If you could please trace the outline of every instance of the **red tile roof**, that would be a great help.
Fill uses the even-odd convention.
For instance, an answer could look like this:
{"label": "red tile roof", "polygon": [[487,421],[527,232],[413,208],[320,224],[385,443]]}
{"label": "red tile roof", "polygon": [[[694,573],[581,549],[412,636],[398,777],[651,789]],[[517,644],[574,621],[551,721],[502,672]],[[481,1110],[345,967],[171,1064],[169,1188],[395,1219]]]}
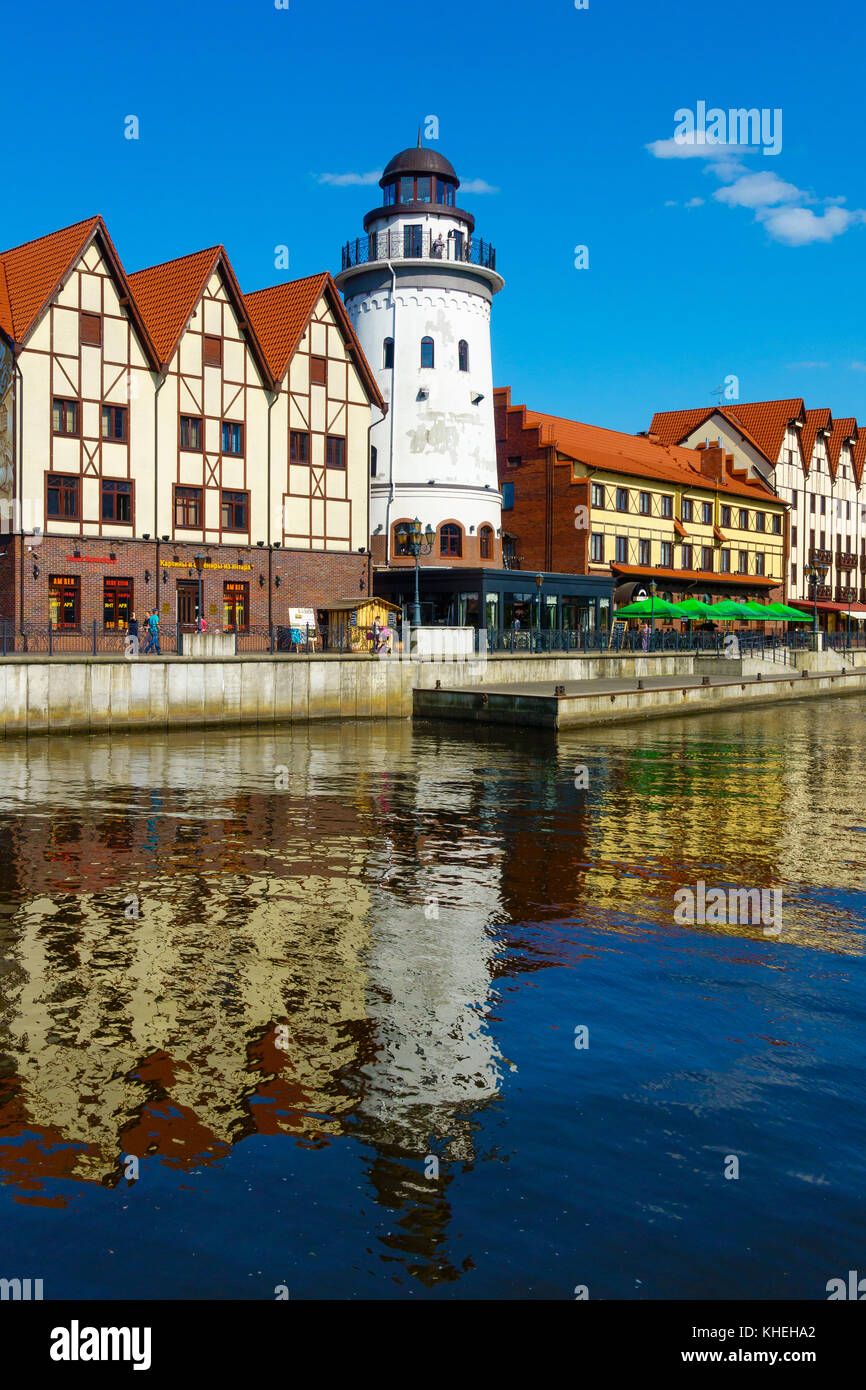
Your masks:
{"label": "red tile roof", "polygon": [[802,397],[784,400],[722,405],[675,411],[657,412],[653,417],[649,432],[657,434],[661,443],[678,444],[713,415],[720,414],[742,431],[745,435],[773,465],[778,462],[787,427],[792,420],[805,420],[805,411]]}
{"label": "red tile roof", "polygon": [[212,273],[224,254],[222,247],[216,246],[132,273],[129,277],[129,283],[162,363],[168,363]]}
{"label": "red tile roof", "polygon": [[265,352],[275,379],[281,381],[329,278],[326,271],[318,274],[248,293],[244,297],[251,321]]}
{"label": "red tile roof", "polygon": [[11,304],[9,296],[5,267],[0,259],[0,328],[9,339],[14,339],[14,329]]}
{"label": "red tile roof", "polygon": [[819,430],[830,430],[833,423],[830,408],[816,408],[806,410],[806,422],[801,433],[801,446],[804,468],[807,473],[810,468],[815,445]]}
{"label": "red tile roof", "polygon": [[862,482],[864,471],[864,465],[866,465],[866,428],[862,431],[858,431],[858,437],[853,447],[853,465],[855,478],[859,486]]}
{"label": "red tile roof", "polygon": [[[730,494],[770,500],[776,496],[762,480],[748,477],[745,470],[728,465],[723,479],[717,482],[701,471],[701,451],[653,441],[645,436],[628,434],[532,411],[526,407],[507,405],[509,411],[522,411],[524,429],[537,429],[539,445],[550,446],[590,468],[634,474],[689,486],[716,489]],[[507,388],[498,388],[496,394],[507,392]]]}
{"label": "red tile roof", "polygon": [[244,299],[252,326],[263,348],[275,381],[281,382],[319,300],[324,296],[340,326],[347,347],[361,375],[372,401],[381,409],[384,404],[377,382],[364,355],[334,281],[327,271],[297,280],[286,282],[244,295]]}
{"label": "red tile roof", "polygon": [[19,341],[24,339],[101,223],[100,217],[93,217],[0,253],[5,283],[5,293],[0,293],[0,316],[0,324],[9,335]]}
{"label": "red tile roof", "polygon": [[842,445],[846,440],[856,438],[858,431],[857,423],[855,417],[845,417],[834,420],[833,429],[829,439],[829,455],[831,476],[835,479],[839,465]]}

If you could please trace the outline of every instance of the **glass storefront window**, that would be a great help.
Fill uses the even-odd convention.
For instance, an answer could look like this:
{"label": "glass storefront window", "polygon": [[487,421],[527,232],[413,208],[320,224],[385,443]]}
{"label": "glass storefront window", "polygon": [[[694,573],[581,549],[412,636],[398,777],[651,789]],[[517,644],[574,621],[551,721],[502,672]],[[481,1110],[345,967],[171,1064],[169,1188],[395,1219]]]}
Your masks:
{"label": "glass storefront window", "polygon": [[132,608],[133,583],[131,578],[106,577],[104,581],[103,612],[103,624],[105,629],[125,629],[128,625],[129,618]]}

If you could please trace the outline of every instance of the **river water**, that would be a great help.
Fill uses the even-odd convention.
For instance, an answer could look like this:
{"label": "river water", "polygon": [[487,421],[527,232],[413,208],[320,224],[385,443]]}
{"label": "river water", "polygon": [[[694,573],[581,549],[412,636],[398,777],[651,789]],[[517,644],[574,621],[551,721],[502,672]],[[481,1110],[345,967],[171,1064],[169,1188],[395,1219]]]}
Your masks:
{"label": "river water", "polygon": [[[509,1298],[733,1298],[826,1298],[826,1281],[866,1267],[864,1049],[866,889],[865,700],[858,697],[554,735],[387,722],[243,731],[212,730],[10,741],[0,747],[0,1276],[43,1278],[45,1298]],[[699,885],[782,891],[781,912],[761,922],[682,923],[674,894]]]}

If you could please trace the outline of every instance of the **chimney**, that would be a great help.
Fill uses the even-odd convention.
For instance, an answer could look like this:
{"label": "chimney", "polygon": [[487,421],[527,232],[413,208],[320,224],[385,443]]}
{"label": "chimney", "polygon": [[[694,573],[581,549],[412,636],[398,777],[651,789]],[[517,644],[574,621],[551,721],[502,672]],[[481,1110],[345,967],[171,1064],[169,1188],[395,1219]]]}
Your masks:
{"label": "chimney", "polygon": [[700,470],[703,476],[717,483],[724,481],[725,473],[724,461],[725,457],[724,450],[717,444],[710,445],[707,441],[697,444],[697,449],[700,455]]}

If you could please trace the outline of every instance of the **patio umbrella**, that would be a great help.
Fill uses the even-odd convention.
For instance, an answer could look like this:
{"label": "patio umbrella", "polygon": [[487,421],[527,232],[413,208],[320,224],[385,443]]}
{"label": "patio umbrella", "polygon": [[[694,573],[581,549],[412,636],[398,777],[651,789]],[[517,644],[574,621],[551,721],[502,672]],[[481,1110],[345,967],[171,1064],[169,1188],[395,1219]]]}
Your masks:
{"label": "patio umbrella", "polygon": [[763,605],[751,600],[738,601],[740,606],[749,610],[755,618],[764,621],[773,621],[777,620],[776,615],[769,611],[769,605]]}
{"label": "patio umbrella", "polygon": [[812,617],[802,611],[781,603],[776,602],[767,605],[768,611],[772,611],[775,617],[781,620],[791,621],[812,622]]}
{"label": "patio umbrella", "polygon": [[647,599],[634,602],[619,608],[615,612],[614,617],[633,616],[649,617],[653,615],[657,617],[682,617],[679,607],[659,597],[653,600]]}
{"label": "patio umbrella", "polygon": [[695,618],[710,618],[713,613],[713,606],[695,598],[689,597],[679,602],[676,606],[682,616],[691,620]]}
{"label": "patio umbrella", "polygon": [[712,618],[726,621],[738,619],[750,621],[757,621],[756,616],[746,604],[727,600],[712,605]]}

